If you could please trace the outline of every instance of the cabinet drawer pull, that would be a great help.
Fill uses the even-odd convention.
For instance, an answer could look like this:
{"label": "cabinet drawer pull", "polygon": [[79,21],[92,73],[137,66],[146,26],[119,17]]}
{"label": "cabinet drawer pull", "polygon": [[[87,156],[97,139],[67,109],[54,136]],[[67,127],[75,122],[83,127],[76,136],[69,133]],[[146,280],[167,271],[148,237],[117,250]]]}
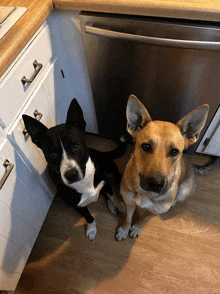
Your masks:
{"label": "cabinet drawer pull", "polygon": [[[36,120],[40,121],[41,117],[42,119],[43,114],[37,111],[37,108],[33,113],[34,117],[35,115]],[[23,134],[26,135],[28,133],[25,127],[24,127],[22,131]]]}
{"label": "cabinet drawer pull", "polygon": [[38,120],[39,121],[42,117],[43,116],[42,113],[38,112],[37,109],[33,112],[33,113],[37,121]]}
{"label": "cabinet drawer pull", "polygon": [[42,64],[37,62],[37,61],[36,59],[33,63],[34,69],[35,67],[35,72],[33,74],[30,79],[27,79],[24,75],[23,78],[21,80],[23,85],[25,85],[27,83],[32,83],[33,81],[36,77],[40,71],[43,66]]}
{"label": "cabinet drawer pull", "polygon": [[6,171],[2,178],[1,177],[0,184],[0,189],[2,188],[5,182],[12,170],[14,166],[15,165],[11,163],[6,159],[3,164],[3,165],[6,169]]}

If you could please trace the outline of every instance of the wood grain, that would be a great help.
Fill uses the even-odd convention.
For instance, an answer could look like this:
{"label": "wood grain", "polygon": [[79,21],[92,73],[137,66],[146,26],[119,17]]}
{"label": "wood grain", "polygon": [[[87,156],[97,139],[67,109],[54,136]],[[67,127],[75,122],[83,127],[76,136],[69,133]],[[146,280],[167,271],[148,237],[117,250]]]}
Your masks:
{"label": "wood grain", "polygon": [[53,0],[54,4],[56,8],[81,10],[101,12],[112,13],[117,13],[135,15],[139,15],[152,16],[173,18],[205,20],[214,21],[219,21],[220,11],[220,4],[219,0],[213,0],[208,1],[204,0],[177,0],[179,1],[168,0],[102,0]]}
{"label": "wood grain", "polygon": [[[89,208],[96,220],[98,231],[95,241],[91,242],[85,237],[85,222],[72,208],[68,206],[59,198],[55,198],[16,290],[14,294],[42,294],[46,293],[61,294],[148,294],[215,294],[220,293],[220,213],[220,170],[210,177],[198,179],[198,188],[195,194],[186,202],[177,206],[164,215],[150,217],[139,238],[133,239],[128,238],[124,241],[120,242],[115,241],[114,235],[117,227],[122,220],[123,215],[114,216],[110,214],[102,197],[95,203],[91,204]],[[132,150],[132,146],[123,158],[116,160],[119,167],[123,169]],[[189,156],[190,160],[196,163],[201,163],[204,157]],[[136,216],[143,212],[137,211]]]}
{"label": "wood grain", "polygon": [[53,9],[53,5],[52,0],[34,0],[30,1],[26,0],[1,0],[1,6],[15,6],[26,7],[27,11],[16,23],[3,37],[0,41],[0,77],[11,63],[14,59],[20,52],[33,35],[37,30]]}

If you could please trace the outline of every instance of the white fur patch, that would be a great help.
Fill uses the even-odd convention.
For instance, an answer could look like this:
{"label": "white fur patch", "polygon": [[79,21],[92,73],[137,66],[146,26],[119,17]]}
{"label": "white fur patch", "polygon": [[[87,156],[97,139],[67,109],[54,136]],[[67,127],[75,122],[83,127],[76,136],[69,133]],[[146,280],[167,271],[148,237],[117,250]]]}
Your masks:
{"label": "white fur patch", "polygon": [[97,229],[95,219],[92,223],[87,225],[86,235],[88,239],[92,241],[94,240],[97,233]]}
{"label": "white fur patch", "polygon": [[73,159],[68,157],[61,141],[62,150],[63,148],[63,153],[60,167],[60,171],[61,177],[64,183],[69,186],[68,181],[64,176],[67,171],[74,168],[78,171],[79,175],[79,176],[82,180],[83,176],[83,174],[80,167],[77,162]]}
{"label": "white fur patch", "polygon": [[104,185],[104,181],[101,181],[95,189],[94,184],[95,167],[90,157],[89,158],[86,164],[86,169],[84,178],[81,180],[67,185],[70,187],[76,190],[77,192],[82,194],[81,199],[81,200],[78,205],[78,206],[82,207],[86,206],[91,203],[97,201],[99,194],[101,190]]}

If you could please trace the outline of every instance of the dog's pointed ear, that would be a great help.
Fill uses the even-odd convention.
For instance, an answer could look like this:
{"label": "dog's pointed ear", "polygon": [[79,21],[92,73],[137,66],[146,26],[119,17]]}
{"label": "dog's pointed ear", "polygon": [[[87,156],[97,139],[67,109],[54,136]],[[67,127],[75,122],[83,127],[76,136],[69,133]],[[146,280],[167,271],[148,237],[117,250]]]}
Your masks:
{"label": "dog's pointed ear", "polygon": [[84,119],[83,112],[81,108],[76,99],[75,97],[71,102],[71,103],[68,110],[66,122],[67,125],[73,126],[81,130],[85,131],[86,125],[86,123]]}
{"label": "dog's pointed ear", "polygon": [[182,135],[185,141],[185,147],[188,148],[191,144],[195,143],[198,139],[201,131],[205,125],[207,119],[209,108],[208,104],[204,104],[191,112],[188,114],[177,123],[177,125],[180,129]]}
{"label": "dog's pointed ear", "polygon": [[139,132],[146,124],[152,120],[148,112],[144,106],[138,99],[135,95],[130,95],[128,100],[126,112],[127,120],[127,130],[133,138],[135,138]]}
{"label": "dog's pointed ear", "polygon": [[39,121],[27,115],[22,115],[22,116],[24,123],[26,129],[28,133],[31,137],[33,143],[36,144],[40,149],[41,147],[42,138],[45,133],[48,129],[48,128]]}

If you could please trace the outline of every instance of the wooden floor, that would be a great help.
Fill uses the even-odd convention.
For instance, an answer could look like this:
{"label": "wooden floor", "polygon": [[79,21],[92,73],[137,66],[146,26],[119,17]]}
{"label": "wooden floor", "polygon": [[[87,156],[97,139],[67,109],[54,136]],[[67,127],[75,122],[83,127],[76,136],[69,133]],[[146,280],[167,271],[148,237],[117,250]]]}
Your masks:
{"label": "wooden floor", "polygon": [[[198,179],[198,188],[194,196],[184,203],[178,205],[163,215],[150,218],[139,237],[135,239],[128,238],[120,243],[115,240],[115,232],[124,215],[115,216],[110,214],[102,197],[95,203],[88,206],[97,223],[98,231],[95,241],[91,242],[85,237],[85,222],[75,211],[60,199],[55,198],[18,285],[15,294],[79,294],[83,293],[88,294],[162,294],[166,293],[173,294],[189,293],[198,294],[215,294],[220,293],[220,171],[209,177]],[[118,160],[121,170],[125,163]],[[191,157],[194,163],[198,158]]]}

